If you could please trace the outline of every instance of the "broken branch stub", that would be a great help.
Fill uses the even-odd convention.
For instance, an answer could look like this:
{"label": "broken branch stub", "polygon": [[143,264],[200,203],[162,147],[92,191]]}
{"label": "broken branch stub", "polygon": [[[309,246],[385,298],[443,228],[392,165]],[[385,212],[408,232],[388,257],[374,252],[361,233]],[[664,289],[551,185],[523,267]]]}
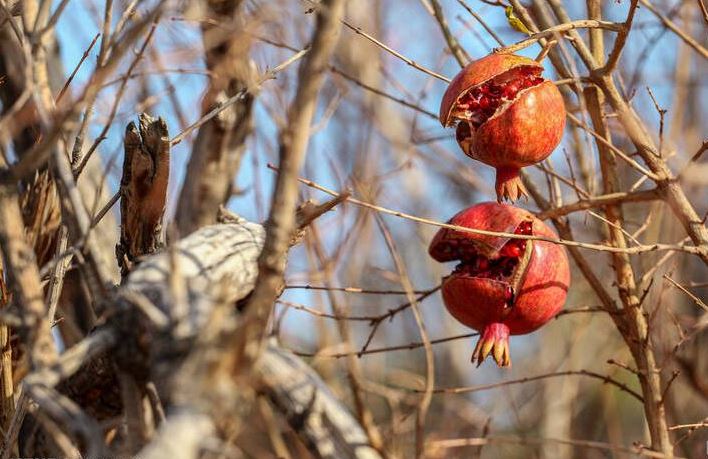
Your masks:
{"label": "broken branch stub", "polygon": [[154,253],[162,246],[162,220],[165,208],[168,181],[169,177],[170,149],[169,135],[166,123],[162,118],[155,119],[142,112],[139,116],[139,128],[132,122],[127,125],[124,142],[125,153],[123,171],[120,187],[121,205],[121,234],[120,241],[116,248],[116,254],[123,278],[129,272],[140,257]]}

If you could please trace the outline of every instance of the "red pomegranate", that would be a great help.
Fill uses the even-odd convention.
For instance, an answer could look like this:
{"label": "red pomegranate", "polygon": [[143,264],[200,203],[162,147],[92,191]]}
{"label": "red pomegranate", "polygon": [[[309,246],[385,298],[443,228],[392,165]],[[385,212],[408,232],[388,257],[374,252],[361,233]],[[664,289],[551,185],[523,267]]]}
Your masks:
{"label": "red pomegranate", "polygon": [[[480,364],[491,353],[498,366],[509,366],[511,362],[509,352],[509,335],[527,334],[544,325],[562,309],[568,291],[570,278],[568,259],[564,247],[550,242],[484,235],[442,228],[435,236],[429,247],[429,254],[439,262],[459,261],[454,271],[443,280],[442,293],[444,302],[448,310],[459,322],[480,332],[480,338],[473,352],[472,361]],[[471,207],[459,213],[450,220],[450,224],[480,230],[557,238],[555,232],[527,211],[510,205],[493,202],[486,202]]]}
{"label": "red pomegranate", "polygon": [[512,54],[499,54],[493,53],[469,64],[452,80],[443,97],[439,117],[441,123],[446,127],[457,124],[456,138],[464,153],[472,158],[494,167],[497,171],[496,188],[498,200],[508,199],[514,201],[527,193],[519,177],[520,168],[537,163],[547,158],[560,142],[564,130],[566,113],[562,96],[554,84],[540,76],[544,68],[534,60]]}

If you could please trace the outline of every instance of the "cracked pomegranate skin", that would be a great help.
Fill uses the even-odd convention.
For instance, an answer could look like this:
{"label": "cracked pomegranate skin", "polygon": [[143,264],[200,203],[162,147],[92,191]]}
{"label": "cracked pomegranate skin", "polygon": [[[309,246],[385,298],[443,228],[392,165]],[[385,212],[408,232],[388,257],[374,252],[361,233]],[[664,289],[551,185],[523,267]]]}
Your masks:
{"label": "cracked pomegranate skin", "polygon": [[[429,248],[430,255],[439,262],[477,258],[484,258],[484,265],[496,263],[507,250],[503,248],[508,244],[523,244],[524,254],[528,253],[527,262],[519,261],[513,276],[500,279],[489,278],[489,272],[479,276],[457,269],[443,280],[442,295],[446,308],[461,323],[482,333],[478,347],[487,345],[486,353],[474,356],[480,363],[495,346],[508,353],[508,335],[518,335],[530,333],[545,324],[561,310],[565,302],[570,280],[569,264],[564,246],[543,241],[527,241],[530,246],[527,250],[526,242],[519,239],[469,233],[443,228],[436,234]],[[459,213],[450,220],[449,224],[488,231],[513,233],[525,222],[530,222],[531,235],[558,238],[553,230],[525,210],[506,204],[488,202],[473,206]],[[495,359],[500,366],[510,365],[510,360],[505,353],[505,359]],[[508,292],[512,283],[516,286],[511,299]]]}
{"label": "cracked pomegranate skin", "polygon": [[443,96],[440,109],[439,116],[440,121],[443,126],[447,127],[451,125],[451,113],[454,105],[462,94],[468,89],[483,83],[500,74],[517,67],[524,66],[530,66],[540,69],[544,68],[538,62],[524,57],[512,54],[501,54],[493,53],[478,60],[472,62],[463,68],[452,80]]}

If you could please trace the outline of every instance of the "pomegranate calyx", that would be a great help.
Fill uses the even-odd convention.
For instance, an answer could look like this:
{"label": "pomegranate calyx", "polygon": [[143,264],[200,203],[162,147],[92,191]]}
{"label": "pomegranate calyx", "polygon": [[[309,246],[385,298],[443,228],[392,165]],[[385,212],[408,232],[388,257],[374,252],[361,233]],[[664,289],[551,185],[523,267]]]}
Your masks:
{"label": "pomegranate calyx", "polygon": [[523,197],[528,199],[528,194],[519,175],[519,168],[501,167],[497,169],[495,188],[497,195],[497,201],[500,202],[507,200],[513,202]]}
{"label": "pomegranate calyx", "polygon": [[510,352],[509,347],[509,336],[510,332],[508,326],[502,323],[493,323],[486,326],[482,332],[474,350],[472,356],[472,363],[476,363],[478,368],[490,353],[499,367],[506,367],[511,366]]}

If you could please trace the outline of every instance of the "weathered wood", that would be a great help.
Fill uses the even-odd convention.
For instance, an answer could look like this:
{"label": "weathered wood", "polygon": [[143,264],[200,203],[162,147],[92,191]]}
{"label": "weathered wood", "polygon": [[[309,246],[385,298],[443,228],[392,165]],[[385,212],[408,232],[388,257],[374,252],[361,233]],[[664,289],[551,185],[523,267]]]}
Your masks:
{"label": "weathered wood", "polygon": [[23,338],[29,349],[30,365],[34,368],[40,368],[52,362],[56,356],[56,350],[50,332],[50,325],[46,317],[47,312],[43,300],[41,282],[33,248],[27,243],[16,188],[10,185],[0,185],[0,246],[6,269],[7,283],[11,293],[13,302],[19,309],[24,325],[20,331]]}
{"label": "weathered wood", "polygon": [[[246,298],[253,290],[258,273],[258,260],[265,240],[265,229],[262,225],[250,222],[237,216],[230,216],[227,223],[203,227],[177,243],[168,250],[146,258],[127,276],[118,295],[139,308],[157,329],[162,328],[168,324],[177,324],[171,334],[179,335],[180,339],[199,337],[216,304],[234,304]],[[307,201],[297,212],[298,229],[293,236],[293,242],[297,239],[302,228],[343,200],[346,194],[319,206]]]}
{"label": "weathered wood", "polygon": [[[176,243],[173,249],[145,259],[126,279],[122,291],[138,293],[148,300],[173,322],[179,323],[181,336],[197,336],[204,325],[214,304],[222,301],[234,304],[248,295],[253,288],[257,274],[256,261],[262,247],[265,235],[263,226],[243,220],[239,223],[214,225],[202,228]],[[178,279],[184,291],[184,302],[174,298],[172,277]]]}
{"label": "weathered wood", "polygon": [[24,186],[20,198],[20,205],[28,243],[33,247],[39,268],[43,266],[53,258],[61,219],[61,207],[56,185],[48,170],[35,173],[34,180]]}
{"label": "weathered wood", "polygon": [[[263,226],[232,217],[231,222],[203,228],[175,244],[173,249],[148,257],[131,272],[116,294],[117,311],[107,324],[61,356],[57,364],[27,377],[27,385],[53,386],[64,379],[59,388],[91,415],[104,418],[107,413],[100,414],[85,404],[92,402],[83,395],[96,392],[95,379],[82,376],[87,372],[97,375],[97,363],[108,378],[99,378],[101,386],[115,386],[115,376],[111,377],[110,360],[96,354],[100,352],[114,356],[124,371],[136,362],[145,362],[150,377],[162,381],[160,395],[167,403],[168,416],[155,438],[138,455],[147,458],[197,457],[199,446],[214,430],[214,425],[222,420],[225,410],[209,410],[209,404],[184,397],[184,386],[202,387],[206,384],[221,384],[210,379],[213,375],[190,371],[189,365],[204,360],[204,350],[209,352],[208,358],[219,357],[230,352],[228,347],[219,347],[219,325],[227,329],[238,323],[240,315],[235,308],[222,308],[245,298],[252,291],[257,274],[257,260],[263,245],[265,231]],[[267,395],[316,457],[364,459],[381,457],[368,444],[365,433],[346,407],[307,364],[271,342],[255,365],[253,373],[259,391]],[[214,321],[212,316],[218,306],[231,317]],[[304,221],[311,221],[313,207],[306,206]],[[332,207],[325,203],[316,213]],[[186,375],[194,375],[191,381],[184,381]],[[242,395],[234,393],[230,396],[235,400]],[[145,351],[144,359],[135,353]]]}
{"label": "weathered wood", "polygon": [[322,380],[316,372],[301,359],[290,352],[271,343],[256,364],[256,371],[262,382],[261,390],[266,394],[278,410],[285,415],[289,424],[301,437],[309,448],[318,458],[333,458],[377,459],[382,456],[371,446],[365,433],[352,414]]}
{"label": "weathered wood", "polygon": [[139,128],[130,122],[126,129],[124,144],[125,155],[120,189],[121,201],[121,237],[116,252],[122,275],[126,275],[140,257],[154,253],[161,246],[162,220],[165,211],[170,159],[170,146],[167,125],[162,118],[155,119],[142,112],[139,116]]}
{"label": "weathered wood", "polygon": [[[10,341],[10,328],[5,324],[0,324],[0,421],[3,431],[7,431],[11,419],[15,411],[13,374],[12,355],[12,349]],[[5,287],[3,269],[2,255],[0,252],[0,309],[4,309],[9,302],[8,293]]]}
{"label": "weathered wood", "polygon": [[146,446],[136,457],[144,459],[190,459],[200,457],[201,444],[214,432],[215,428],[212,420],[205,414],[185,410],[181,410],[171,414],[166,421],[160,428],[158,434],[153,441]]}
{"label": "weathered wood", "polygon": [[[257,275],[257,260],[263,245],[265,233],[263,226],[242,220],[233,223],[209,226],[201,229],[176,244],[175,249],[149,258],[139,265],[127,278],[122,289],[139,294],[148,300],[172,322],[178,324],[171,339],[200,336],[209,322],[214,306],[224,302],[233,304],[247,296],[252,291]],[[379,458],[379,454],[369,446],[366,435],[349,411],[310,367],[299,358],[271,343],[256,364],[255,372],[261,383],[259,389],[268,396],[317,457],[328,458]],[[177,412],[170,414],[154,445],[150,445],[138,456],[145,457],[171,457],[168,449],[155,448],[167,438],[182,438],[179,457],[195,457],[187,453],[195,450],[194,445],[184,444],[193,441],[201,441],[204,436],[194,435],[196,425],[204,434],[213,428],[205,418],[204,413],[189,407],[180,406]],[[184,286],[186,300],[183,305],[178,305],[170,277],[178,275]],[[174,368],[166,369],[164,358],[153,354],[153,369],[163,375],[175,372]],[[175,350],[174,343],[162,342],[159,348]]]}
{"label": "weathered wood", "polygon": [[[365,433],[354,417],[311,367],[295,355],[271,342],[255,365],[255,371],[259,383],[258,390],[268,397],[276,408],[285,418],[293,430],[298,433],[312,454],[317,458],[330,459],[381,459],[380,454],[369,444]],[[159,430],[155,439],[137,455],[144,459],[188,459],[198,457],[199,445],[215,431],[214,419],[190,406],[180,406],[173,410]]]}

